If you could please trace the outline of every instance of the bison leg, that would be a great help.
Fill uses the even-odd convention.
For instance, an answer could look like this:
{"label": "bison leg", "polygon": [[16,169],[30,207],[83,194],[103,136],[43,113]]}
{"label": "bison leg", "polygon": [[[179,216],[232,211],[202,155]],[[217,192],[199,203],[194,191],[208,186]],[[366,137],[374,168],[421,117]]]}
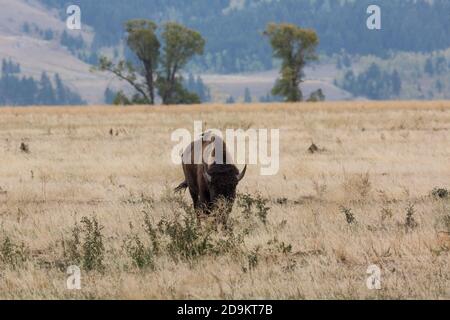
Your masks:
{"label": "bison leg", "polygon": [[199,200],[198,193],[194,190],[191,188],[189,188],[189,192],[193,201],[193,203],[194,209],[198,209],[199,207]]}
{"label": "bison leg", "polygon": [[208,191],[206,190],[201,190],[200,192],[199,199],[200,197],[199,205],[203,212],[203,213],[208,214],[210,213],[211,205],[210,199],[210,195]]}
{"label": "bison leg", "polygon": [[194,209],[195,212],[197,217],[197,224],[200,225],[201,223],[201,218],[204,214],[204,207],[200,199],[199,198],[198,192],[190,188],[189,187],[189,191],[193,201]]}

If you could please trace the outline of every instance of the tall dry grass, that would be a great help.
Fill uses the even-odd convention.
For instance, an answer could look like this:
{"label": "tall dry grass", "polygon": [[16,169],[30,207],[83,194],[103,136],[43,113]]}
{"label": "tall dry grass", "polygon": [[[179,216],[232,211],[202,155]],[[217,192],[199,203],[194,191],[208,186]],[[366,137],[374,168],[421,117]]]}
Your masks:
{"label": "tall dry grass", "polygon": [[[187,298],[250,298],[297,299],[450,298],[450,199],[430,194],[435,187],[450,189],[450,102],[349,102],[343,103],[248,105],[226,106],[222,105],[165,107],[5,108],[0,110],[0,297],[9,299],[80,298],[146,299]],[[173,258],[164,244],[159,254],[149,254],[148,267],[138,268],[129,252],[139,252],[142,258],[151,244],[144,224],[144,211],[155,224],[179,211],[182,203],[169,191],[182,180],[182,170],[170,162],[171,132],[178,128],[193,129],[193,120],[203,120],[208,128],[280,128],[280,172],[275,176],[260,176],[258,166],[251,166],[238,189],[239,193],[262,198],[270,208],[266,224],[257,218],[251,221],[242,214],[243,207],[236,204],[231,217],[234,221],[233,232],[242,238],[239,248],[214,254],[207,252],[191,259]],[[89,271],[82,268],[81,290],[67,290],[65,269],[75,258],[67,253],[73,240],[74,226],[83,227],[82,217],[98,221],[104,248],[102,266]],[[366,269],[374,263],[381,268],[382,290],[368,290]],[[142,241],[143,250],[124,245],[135,235]],[[98,238],[91,236],[89,250],[97,250]],[[322,150],[312,154],[307,150],[313,141]],[[86,233],[80,232],[80,252]],[[170,241],[170,236],[163,234],[160,241]],[[183,202],[191,203],[187,193]],[[216,233],[227,237],[220,228]],[[194,232],[204,232],[204,226]]]}

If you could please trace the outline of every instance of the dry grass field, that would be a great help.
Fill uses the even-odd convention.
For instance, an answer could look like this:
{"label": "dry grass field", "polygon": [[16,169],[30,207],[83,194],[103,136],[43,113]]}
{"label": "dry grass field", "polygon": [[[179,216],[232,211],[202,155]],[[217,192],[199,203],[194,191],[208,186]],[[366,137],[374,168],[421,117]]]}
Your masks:
{"label": "dry grass field", "polygon": [[[343,102],[339,103],[248,105],[224,106],[44,108],[1,108],[0,114],[0,298],[7,299],[231,299],[254,298],[289,299],[397,299],[424,298],[450,299],[450,197],[444,190],[450,188],[450,102]],[[181,167],[172,164],[170,154],[173,144],[170,139],[171,132],[179,127],[193,130],[193,120],[203,120],[209,128],[280,128],[280,172],[274,176],[260,176],[258,166],[250,166],[237,191],[241,194],[230,217],[231,229],[215,228],[213,219],[203,220],[200,226],[193,221],[188,192],[181,198],[170,191],[183,179]],[[66,286],[66,267],[73,264],[81,267],[81,290],[69,290]],[[366,285],[368,266],[373,264],[381,268],[381,290],[369,290]],[[307,151],[313,141],[321,149],[314,153]]]}

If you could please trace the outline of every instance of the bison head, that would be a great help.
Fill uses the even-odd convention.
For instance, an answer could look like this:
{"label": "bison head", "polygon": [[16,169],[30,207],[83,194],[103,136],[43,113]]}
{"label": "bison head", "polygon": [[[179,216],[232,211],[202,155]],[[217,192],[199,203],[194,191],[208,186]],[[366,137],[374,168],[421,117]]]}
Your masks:
{"label": "bison head", "polygon": [[230,212],[236,196],[236,188],[238,184],[243,178],[246,172],[247,166],[245,166],[241,173],[234,165],[226,164],[214,164],[207,169],[204,165],[203,175],[208,185],[208,189],[210,196],[210,206],[216,204],[219,199],[225,200],[227,204],[227,208]]}

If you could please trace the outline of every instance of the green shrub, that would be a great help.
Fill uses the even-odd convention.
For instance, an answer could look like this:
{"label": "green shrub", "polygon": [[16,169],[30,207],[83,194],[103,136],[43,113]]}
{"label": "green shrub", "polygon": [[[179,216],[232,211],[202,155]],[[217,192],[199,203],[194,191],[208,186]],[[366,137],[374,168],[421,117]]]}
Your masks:
{"label": "green shrub", "polygon": [[410,203],[409,203],[406,208],[406,215],[405,222],[405,226],[407,230],[411,230],[417,227],[418,225],[418,224],[415,220],[414,216],[415,212],[415,208],[414,204]]}
{"label": "green shrub", "polygon": [[247,263],[248,265],[243,267],[243,271],[245,272],[250,271],[256,268],[259,262],[259,252],[261,248],[262,247],[258,246],[257,247],[250,251],[247,255]]}
{"label": "green shrub", "polygon": [[268,241],[267,243],[269,252],[273,252],[277,253],[278,252],[284,255],[286,255],[292,253],[292,245],[290,244],[286,244],[285,242],[281,242],[276,238],[273,239]]}
{"label": "green shrub", "polygon": [[232,232],[231,230],[223,231],[218,231],[215,225],[206,222],[202,225],[198,219],[197,214],[193,208],[184,203],[179,203],[170,216],[163,218],[156,223],[151,220],[149,210],[143,210],[143,228],[148,237],[148,241],[144,241],[135,234],[130,235],[125,241],[124,248],[133,261],[134,265],[140,268],[144,268],[148,266],[155,268],[154,262],[156,257],[166,253],[175,261],[181,260],[188,261],[193,261],[207,255],[220,255],[231,252],[234,253],[242,251],[241,246],[243,240],[243,236]]}
{"label": "green shrub", "polygon": [[239,194],[237,204],[242,210],[242,212],[247,219],[253,216],[257,216],[261,222],[265,225],[267,224],[267,218],[270,208],[267,204],[269,199],[262,198],[259,194],[255,197],[249,194]]}
{"label": "green shrub", "polygon": [[347,224],[352,224],[356,223],[356,219],[350,208],[349,208],[342,206],[341,205],[340,210],[345,216]]}
{"label": "green shrub", "polygon": [[196,213],[193,209],[189,209],[182,215],[176,215],[175,219],[167,220],[162,220],[159,225],[162,233],[168,237],[167,250],[173,258],[180,257],[189,260],[201,256],[203,256],[211,252],[214,246],[212,238],[212,227],[207,227],[203,228],[198,222]]}
{"label": "green shrub", "polygon": [[0,263],[11,266],[14,269],[22,265],[28,258],[28,251],[24,243],[17,244],[12,241],[10,237],[6,236],[1,242],[0,249]]}
{"label": "green shrub", "polygon": [[450,193],[447,189],[443,188],[434,188],[431,192],[431,194],[434,198],[439,199],[446,199],[448,198]]}
{"label": "green shrub", "polygon": [[124,248],[128,255],[132,260],[135,266],[139,268],[139,269],[143,269],[148,268],[153,269],[155,268],[154,259],[154,255],[151,249],[145,246],[137,235],[134,235],[127,238],[124,243]]}
{"label": "green shrub", "polygon": [[104,268],[103,263],[105,249],[103,242],[103,236],[101,232],[103,228],[94,216],[90,219],[84,216],[81,220],[81,226],[76,223],[72,231],[72,238],[67,243],[63,242],[64,254],[69,263],[76,264],[82,264],[83,268],[88,271],[95,270],[101,271]]}

